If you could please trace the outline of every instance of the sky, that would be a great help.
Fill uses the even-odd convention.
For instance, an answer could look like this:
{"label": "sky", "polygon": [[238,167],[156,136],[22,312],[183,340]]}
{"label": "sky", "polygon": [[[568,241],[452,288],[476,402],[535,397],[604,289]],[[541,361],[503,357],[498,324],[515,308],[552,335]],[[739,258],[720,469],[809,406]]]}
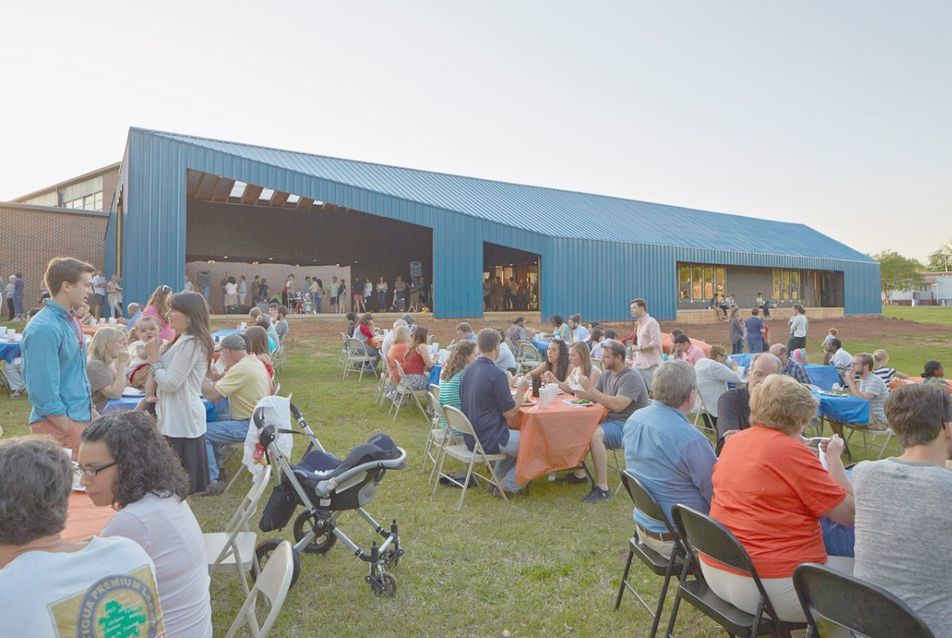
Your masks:
{"label": "sky", "polygon": [[[868,254],[890,249],[922,260],[952,234],[952,12],[952,2],[855,0],[782,2],[758,0],[654,2],[460,1],[272,2],[9,2],[0,7],[0,92],[0,201],[11,198],[120,160],[130,125],[367,161],[804,223]],[[672,230],[704,234],[703,227]]]}

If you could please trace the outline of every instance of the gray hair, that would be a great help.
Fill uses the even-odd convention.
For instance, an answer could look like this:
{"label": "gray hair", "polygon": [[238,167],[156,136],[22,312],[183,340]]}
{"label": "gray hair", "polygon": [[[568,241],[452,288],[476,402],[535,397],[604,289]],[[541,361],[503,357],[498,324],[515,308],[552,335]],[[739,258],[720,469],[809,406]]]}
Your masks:
{"label": "gray hair", "polygon": [[59,533],[64,529],[67,515],[68,501],[72,487],[72,463],[62,448],[50,439],[35,437],[19,437],[0,442],[0,545],[22,546],[41,537]]}
{"label": "gray hair", "polygon": [[684,404],[689,398],[692,390],[696,389],[696,377],[694,369],[688,362],[681,360],[669,360],[661,365],[654,373],[652,387],[653,398],[670,407],[678,408]]}
{"label": "gray hair", "polygon": [[750,361],[750,367],[753,368],[754,364],[761,359],[769,360],[773,361],[777,369],[777,374],[783,371],[783,365],[779,357],[769,352],[761,352],[753,356]]}

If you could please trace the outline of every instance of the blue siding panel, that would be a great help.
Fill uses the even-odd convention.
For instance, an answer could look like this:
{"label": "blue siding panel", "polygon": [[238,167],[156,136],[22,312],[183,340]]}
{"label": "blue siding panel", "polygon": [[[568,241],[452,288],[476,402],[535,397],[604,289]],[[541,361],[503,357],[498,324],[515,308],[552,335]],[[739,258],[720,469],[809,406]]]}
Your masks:
{"label": "blue siding panel", "polygon": [[[830,270],[844,272],[846,313],[879,313],[879,270],[877,262],[803,225],[781,223],[642,202],[411,170],[137,129],[131,129],[120,179],[125,201],[122,244],[123,271],[128,299],[145,300],[157,284],[167,283],[179,290],[184,274],[186,238],[186,172],[192,169],[288,192],[433,229],[434,292],[438,317],[469,317],[482,315],[483,243],[490,242],[541,255],[541,310],[543,315],[581,313],[586,317],[608,320],[629,319],[628,301],[637,295],[649,299],[651,314],[664,319],[676,317],[677,262]],[[722,250],[742,238],[756,236],[763,253]],[[552,219],[561,219],[582,215],[587,223],[552,232]],[[673,234],[670,227],[680,224],[703,228],[705,232]]]}

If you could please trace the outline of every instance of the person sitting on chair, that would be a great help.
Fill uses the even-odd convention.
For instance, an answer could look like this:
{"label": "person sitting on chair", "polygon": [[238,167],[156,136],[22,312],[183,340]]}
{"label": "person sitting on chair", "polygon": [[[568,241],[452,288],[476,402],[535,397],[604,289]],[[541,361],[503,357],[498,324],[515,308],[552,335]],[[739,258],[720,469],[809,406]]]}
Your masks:
{"label": "person sitting on chair", "polygon": [[[712,481],[713,468],[717,459],[708,439],[688,421],[685,415],[694,405],[696,391],[695,370],[686,362],[670,361],[661,365],[654,377],[652,404],[634,412],[625,423],[623,439],[627,469],[639,480],[658,503],[668,517],[674,504],[681,503],[704,513],[708,512],[713,492]],[[674,541],[663,521],[651,519],[636,509],[634,515],[637,536],[646,546],[669,558],[674,546]]]}
{"label": "person sitting on chair", "polygon": [[807,384],[813,384],[805,368],[798,362],[788,355],[787,347],[782,344],[774,344],[769,349],[769,353],[777,357],[780,361],[782,366],[781,373],[791,377],[800,383]]}
{"label": "person sitting on chair", "polygon": [[[509,428],[509,422],[518,417],[519,405],[513,398],[506,375],[495,364],[499,352],[499,334],[495,329],[485,328],[478,333],[477,344],[480,354],[474,363],[464,369],[460,383],[460,394],[461,410],[471,423],[485,454],[505,454],[507,458],[495,464],[495,472],[507,492],[518,493],[524,486],[515,482],[515,466],[519,445],[520,431]],[[524,378],[517,387],[515,396],[521,401],[528,387],[528,381]],[[475,441],[467,434],[464,439],[468,449],[474,450]],[[493,486],[492,492],[499,496],[498,487]]]}
{"label": "person sitting on chair", "polygon": [[[576,396],[599,403],[608,410],[608,414],[593,434],[590,445],[595,471],[595,484],[590,492],[582,499],[588,503],[595,503],[610,499],[612,494],[608,487],[607,449],[618,449],[622,447],[622,435],[625,422],[636,410],[649,405],[648,391],[644,379],[639,371],[626,365],[626,347],[616,340],[606,340],[603,344],[603,370],[596,383],[582,375],[577,380],[582,389],[576,392]],[[576,471],[574,483],[583,477],[584,473]]]}
{"label": "person sitting on chair", "polygon": [[739,431],[750,427],[750,398],[752,390],[769,375],[781,373],[781,361],[775,356],[768,353],[762,353],[752,358],[747,385],[723,393],[718,400],[716,428],[717,432],[717,449],[719,453],[725,438]]}
{"label": "person sitting on chair", "polygon": [[[952,473],[945,468],[952,451],[952,397],[945,389],[918,385],[906,385],[892,392],[886,401],[885,412],[903,450],[901,456],[879,461],[864,461],[855,466],[852,476],[856,499],[854,575],[887,590],[903,600],[930,628],[936,636],[952,636],[952,589],[947,586],[952,567],[952,542],[948,534],[952,521]],[[919,545],[923,551],[908,551],[911,544]]]}
{"label": "person sitting on chair", "polygon": [[[846,445],[838,435],[821,445],[829,470],[824,468],[815,452],[802,443],[802,432],[816,413],[818,402],[807,387],[784,375],[772,374],[756,386],[751,393],[750,414],[751,427],[728,438],[713,472],[714,493],[709,515],[731,531],[748,553],[779,620],[790,622],[804,622],[804,614],[793,585],[792,573],[800,563],[819,563],[849,574],[853,558],[828,556],[819,519],[824,516],[841,525],[852,526],[854,521],[853,493],[840,456]],[[734,573],[701,553],[700,569],[714,594],[749,614],[754,614],[762,597],[752,578]]]}
{"label": "person sitting on chair", "polygon": [[710,348],[710,358],[703,358],[694,365],[696,377],[698,393],[703,402],[705,423],[711,430],[716,431],[719,399],[729,390],[728,383],[741,383],[734,360],[728,359],[723,347],[715,345]]}
{"label": "person sitting on chair", "polygon": [[[87,537],[81,540],[63,539],[75,472],[69,458],[55,442],[47,438],[24,437],[0,440],[0,593],[0,616],[3,636],[30,637],[104,635],[92,620],[84,628],[85,616],[79,610],[84,600],[94,609],[113,604],[126,611],[123,629],[127,635],[166,635],[153,563],[144,549],[128,538]],[[110,467],[90,464],[78,468],[85,477],[94,476]],[[122,607],[121,600],[128,600],[131,607]]]}
{"label": "person sitting on chair", "polygon": [[845,376],[846,384],[852,395],[867,400],[869,404],[869,421],[868,425],[870,429],[885,430],[888,426],[887,418],[883,408],[889,392],[888,388],[882,380],[872,372],[874,364],[873,356],[865,352],[852,356],[852,365],[846,372]]}
{"label": "person sitting on chair", "polygon": [[673,358],[677,360],[684,360],[693,366],[699,361],[705,358],[705,354],[702,348],[691,341],[690,337],[683,332],[674,337],[673,341],[674,347],[673,353]]}
{"label": "person sitting on chair", "polygon": [[220,343],[220,358],[225,363],[225,373],[216,381],[206,378],[201,391],[209,401],[216,402],[221,408],[218,412],[218,420],[208,423],[205,438],[206,453],[208,460],[210,483],[205,494],[215,495],[223,492],[225,487],[220,474],[221,453],[220,446],[245,440],[251,417],[258,401],[270,394],[270,378],[264,364],[254,354],[250,354],[245,339],[239,334],[226,336]]}

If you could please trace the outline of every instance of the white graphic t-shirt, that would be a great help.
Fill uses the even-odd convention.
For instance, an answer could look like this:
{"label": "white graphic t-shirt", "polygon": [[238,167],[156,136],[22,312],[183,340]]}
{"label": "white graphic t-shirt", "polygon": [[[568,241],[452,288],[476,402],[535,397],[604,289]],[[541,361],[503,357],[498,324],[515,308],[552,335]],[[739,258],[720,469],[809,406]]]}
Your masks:
{"label": "white graphic t-shirt", "polygon": [[165,632],[152,561],[138,544],[126,538],[93,538],[84,549],[76,552],[31,551],[20,555],[0,571],[0,636],[42,638],[165,638]]}

